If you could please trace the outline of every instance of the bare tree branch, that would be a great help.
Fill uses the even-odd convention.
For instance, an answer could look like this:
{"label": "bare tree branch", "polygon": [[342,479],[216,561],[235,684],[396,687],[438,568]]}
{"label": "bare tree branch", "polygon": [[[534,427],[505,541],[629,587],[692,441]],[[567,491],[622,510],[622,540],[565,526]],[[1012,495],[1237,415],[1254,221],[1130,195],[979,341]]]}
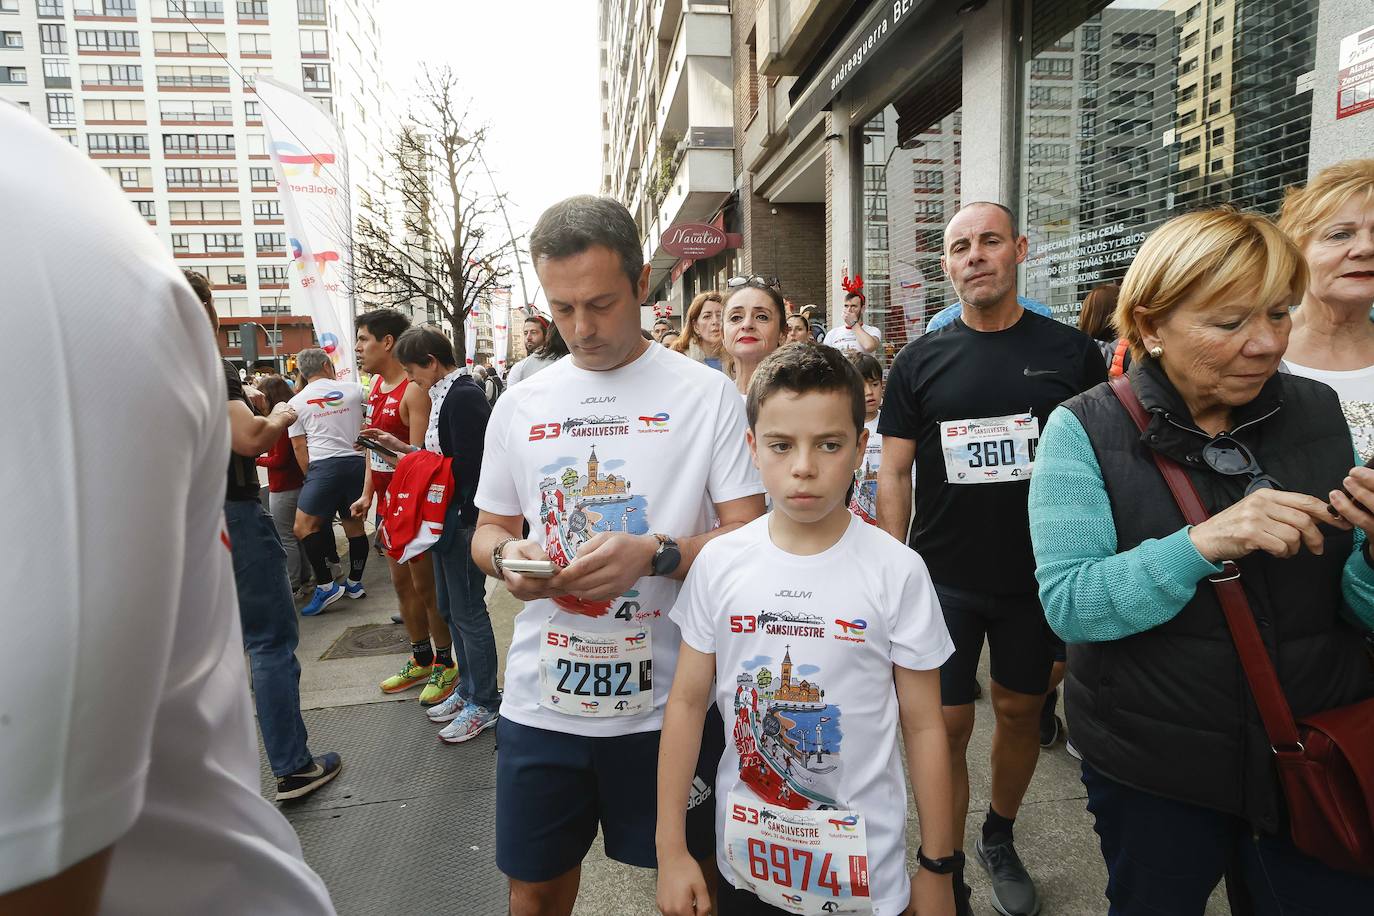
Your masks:
{"label": "bare tree branch", "polygon": [[388,155],[390,172],[382,194],[361,201],[353,260],[355,289],[390,305],[430,305],[449,323],[457,350],[464,351],[464,321],[474,308],[510,277],[509,258],[519,258],[521,238],[512,238],[498,215],[507,195],[494,188],[482,165],[481,150],[488,128],[483,124],[469,124],[470,99],[462,98],[456,78],[448,68],[424,71],[418,101]]}

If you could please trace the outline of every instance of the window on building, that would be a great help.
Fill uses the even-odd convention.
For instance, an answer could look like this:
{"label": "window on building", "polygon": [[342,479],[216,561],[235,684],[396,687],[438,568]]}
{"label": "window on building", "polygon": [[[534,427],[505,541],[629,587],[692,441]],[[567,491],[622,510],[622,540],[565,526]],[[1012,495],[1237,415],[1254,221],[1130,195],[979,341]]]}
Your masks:
{"label": "window on building", "polygon": [[201,168],[167,167],[166,172],[168,188],[231,188],[237,185],[236,168]]}
{"label": "window on building", "polygon": [[1146,79],[1155,77],[1156,68],[1154,62],[1134,61],[1119,61],[1111,63],[1110,74],[1113,79],[1122,79],[1137,78]]}
{"label": "window on building", "polygon": [[239,33],[239,50],[242,55],[249,55],[270,56],[272,52],[271,36],[267,33]]}
{"label": "window on building", "polygon": [[235,136],[231,134],[163,134],[164,153],[180,155],[232,155],[235,150]]}
{"label": "window on building", "polygon": [[261,117],[259,103],[255,101],[245,101],[244,105],[245,109],[245,117],[248,122],[261,122]]}
{"label": "window on building", "polygon": [[1194,30],[1183,38],[1181,48],[1185,50],[1190,49],[1196,46],[1200,39],[1200,31]]}
{"label": "window on building", "polygon": [[258,254],[274,252],[284,252],[286,248],[286,238],[283,232],[260,232],[255,234],[255,243]]}
{"label": "window on building", "polygon": [[313,99],[318,106],[320,108],[328,113],[332,116],[334,113],[334,107],[332,97],[328,96],[314,96]]}
{"label": "window on building", "polygon": [[120,64],[83,64],[80,68],[81,84],[91,86],[134,86],[141,87],[143,83],[142,67],[138,65]]}
{"label": "window on building", "polygon": [[1196,70],[1199,65],[1199,58],[1195,57],[1191,57],[1191,58],[1183,62],[1180,67],[1179,72],[1182,74],[1187,74]]}
{"label": "window on building", "polygon": [[253,188],[276,188],[276,180],[270,167],[253,167],[249,169],[250,175],[250,183]]}
{"label": "window on building", "polygon": [[0,0],[0,13],[15,14],[19,13],[19,0]]}
{"label": "window on building", "polygon": [[223,0],[153,0],[153,18],[158,19],[166,19],[181,20],[185,19],[217,21],[223,21]]}
{"label": "window on building", "polygon": [[87,137],[88,151],[94,155],[147,155],[149,151],[147,134],[115,133],[88,133]]}
{"label": "window on building", "polygon": [[1156,48],[1157,37],[1154,33],[1142,32],[1119,32],[1113,34],[1113,46],[1118,49],[1133,50],[1152,50]]}
{"label": "window on building", "polygon": [[298,20],[299,24],[326,24],[326,0],[297,0]]}
{"label": "window on building", "polygon": [[0,66],[0,84],[26,85],[28,81],[26,68],[15,66]]}
{"label": "window on building", "polygon": [[1212,100],[1208,106],[1208,117],[1213,117],[1221,114],[1223,105],[1222,100]]}
{"label": "window on building", "polygon": [[247,136],[247,151],[250,157],[262,157],[268,155],[266,138],[264,134],[252,133]]}
{"label": "window on building", "polygon": [[1197,83],[1192,83],[1181,90],[1179,97],[1180,101],[1189,101],[1197,98],[1199,91],[1199,87]]}
{"label": "window on building", "polygon": [[288,265],[282,264],[258,265],[258,281],[260,286],[267,286],[284,285],[288,283]]}
{"label": "window on building", "polygon": [[226,343],[228,348],[233,349],[241,349],[242,345],[242,334],[241,330],[234,328],[226,329]]}
{"label": "window on building", "polygon": [[1192,109],[1180,113],[1177,120],[1178,126],[1186,126],[1195,123],[1198,117],[1198,113],[1197,109]]}
{"label": "window on building", "polygon": [[70,64],[68,58],[43,58],[42,65],[46,88],[65,88],[70,86]]}
{"label": "window on building", "polygon": [[279,220],[283,218],[280,201],[276,200],[257,200],[253,202],[253,213],[255,221],[275,220]]}
{"label": "window on building", "polygon": [[1202,3],[1196,3],[1189,7],[1185,14],[1184,21],[1186,23],[1194,21],[1200,16]]}
{"label": "window on building", "polygon": [[331,79],[330,68],[328,64],[309,63],[301,65],[303,88],[308,91],[331,91]]}
{"label": "window on building", "polygon": [[1061,116],[1031,115],[1029,119],[1028,132],[1031,137],[1069,137],[1071,132],[1071,119],[1067,116]]}
{"label": "window on building", "polygon": [[160,117],[165,122],[232,122],[232,104],[227,101],[195,100],[163,100],[160,104]]}
{"label": "window on building", "polygon": [[1223,85],[1223,73],[1214,73],[1209,77],[1208,86],[1209,91],[1217,91],[1221,89]]}
{"label": "window on building", "polygon": [[1071,87],[1034,85],[1028,88],[1028,103],[1030,108],[1047,108],[1066,109],[1072,107],[1073,95]]}
{"label": "window on building", "polygon": [[46,98],[48,121],[49,125],[70,125],[75,124],[75,108],[73,95],[69,93],[47,93]]}
{"label": "window on building", "polygon": [[304,29],[299,32],[300,50],[302,57],[329,56],[328,32],[324,30],[314,30]]}
{"label": "window on building", "polygon": [[37,0],[37,15],[41,18],[61,18],[65,16],[64,5],[62,0]]}
{"label": "window on building", "polygon": [[1184,141],[1181,148],[1181,154],[1185,156],[1197,154],[1201,149],[1201,136],[1197,135],[1189,138]]}
{"label": "window on building", "polygon": [[1210,162],[1209,171],[1213,174],[1224,171],[1224,161],[1221,159],[1214,159]]}
{"label": "window on building", "polygon": [[78,51],[105,52],[114,52],[137,51],[140,46],[138,32],[123,30],[97,30],[77,29],[75,33]]}
{"label": "window on building", "polygon": [[168,65],[160,65],[155,69],[159,88],[170,89],[182,88],[205,89],[226,89],[230,86],[229,71],[219,67]]}
{"label": "window on building", "polygon": [[24,45],[23,40],[23,33],[18,31],[0,31],[0,49],[22,49]]}
{"label": "window on building", "polygon": [[155,32],[153,36],[155,51],[161,53],[187,55],[222,55],[226,49],[225,32]]}
{"label": "window on building", "polygon": [[260,301],[260,313],[264,315],[284,315],[290,313],[290,306],[289,297],[276,296],[271,298],[263,297]]}
{"label": "window on building", "polygon": [[239,22],[267,22],[269,17],[268,12],[269,4],[268,0],[237,0],[237,13]]}
{"label": "window on building", "polygon": [[65,25],[53,23],[40,23],[38,27],[40,42],[40,51],[44,54],[68,54],[68,48]]}
{"label": "window on building", "polygon": [[107,167],[103,170],[124,189],[149,189],[152,185],[152,169],[144,167],[119,167]]}
{"label": "window on building", "polygon": [[1209,60],[1215,62],[1221,59],[1225,50],[1224,46],[1217,46],[1212,48],[1209,54]]}
{"label": "window on building", "polygon": [[1211,28],[1212,34],[1221,34],[1225,29],[1225,20],[1223,16],[1214,20]]}
{"label": "window on building", "polygon": [[240,218],[240,206],[237,200],[188,200],[174,199],[169,202],[169,218],[174,222],[192,222],[213,223],[238,222]]}
{"label": "window on building", "polygon": [[1212,128],[1210,136],[1210,144],[1214,147],[1224,145],[1225,141],[1226,131],[1224,126]]}
{"label": "window on building", "polygon": [[135,203],[139,213],[147,220],[152,221],[156,218],[155,202],[151,200],[137,200]]}
{"label": "window on building", "polygon": [[1034,61],[1032,67],[1032,76],[1040,78],[1050,78],[1071,79],[1073,72],[1073,58],[1056,57],[1054,58],[1040,58]]}
{"label": "window on building", "polygon": [[[1111,90],[1108,101],[1113,105],[1134,106],[1150,107],[1153,103],[1153,92],[1146,90]],[[1195,84],[1192,89],[1196,90]]]}

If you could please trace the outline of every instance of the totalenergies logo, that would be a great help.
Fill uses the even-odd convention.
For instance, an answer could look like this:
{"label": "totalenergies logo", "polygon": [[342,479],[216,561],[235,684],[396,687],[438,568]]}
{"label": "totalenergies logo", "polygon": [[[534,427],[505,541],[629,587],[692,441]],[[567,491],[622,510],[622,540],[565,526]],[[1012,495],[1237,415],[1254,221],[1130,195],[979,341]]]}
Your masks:
{"label": "totalenergies logo", "polygon": [[670,419],[670,415],[665,412],[661,412],[650,416],[640,416],[638,419],[644,424],[645,428],[661,428],[665,427]]}
{"label": "totalenergies logo", "polygon": [[344,392],[335,390],[337,391],[331,391],[318,398],[307,399],[307,404],[313,405],[325,409],[332,407],[341,402],[344,398]]}
{"label": "totalenergies logo", "polygon": [[319,178],[322,166],[335,164],[335,154],[327,152],[312,153],[286,142],[275,142],[272,148],[282,166],[283,174],[288,177],[299,177],[309,170],[314,177]]}
{"label": "totalenergies logo", "polygon": [[859,618],[851,622],[840,619],[836,619],[836,623],[844,632],[848,636],[855,636],[861,634],[866,630],[867,626],[866,620]]}
{"label": "totalenergies logo", "polygon": [[842,819],[829,819],[829,824],[839,830],[853,833],[858,822],[858,817],[855,815],[850,815]]}
{"label": "totalenergies logo", "polygon": [[338,350],[339,345],[339,341],[336,335],[330,332],[325,332],[319,335],[320,347],[322,349],[333,358]]}
{"label": "totalenergies logo", "polygon": [[[322,275],[328,263],[339,261],[340,257],[338,251],[320,251],[311,254],[310,259],[314,261],[317,274]],[[300,271],[305,272],[305,259],[303,247],[297,239],[291,237],[290,242],[293,260]]]}

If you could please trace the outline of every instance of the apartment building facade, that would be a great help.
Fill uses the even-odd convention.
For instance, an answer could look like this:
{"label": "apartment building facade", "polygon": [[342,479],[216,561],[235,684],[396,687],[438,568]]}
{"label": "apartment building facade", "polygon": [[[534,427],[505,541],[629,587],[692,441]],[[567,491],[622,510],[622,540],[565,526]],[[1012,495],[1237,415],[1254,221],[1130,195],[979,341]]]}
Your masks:
{"label": "apartment building facade", "polygon": [[0,0],[0,98],[20,105],[103,167],[183,266],[204,273],[212,282],[222,323],[220,349],[230,359],[242,358],[242,324],[253,320],[267,329],[258,351],[279,361],[314,342],[312,323],[303,302],[294,302],[288,285],[289,243],[254,81],[264,75],[301,88],[336,119],[346,137],[355,216],[359,190],[377,187],[384,169],[393,108],[383,76],[375,0]]}
{"label": "apartment building facade", "polygon": [[[1285,188],[1339,158],[1374,154],[1374,114],[1335,119],[1337,46],[1344,36],[1368,28],[1368,5],[1354,0],[1012,0],[735,0],[730,8],[733,73],[733,186],[706,218],[742,240],[710,269],[664,257],[654,274],[687,279],[679,299],[730,274],[776,276],[789,299],[824,303],[836,320],[845,276],[863,276],[869,322],[883,326],[889,357],[955,297],[939,267],[943,226],[962,203],[993,199],[1011,207],[1031,244],[1020,292],[1047,304],[1061,320],[1074,321],[1082,298],[1098,283],[1119,282],[1144,237],[1170,215],[1221,201],[1273,213]],[[633,106],[645,104],[616,81],[617,54],[653,53],[651,42],[613,42],[644,27],[640,19],[603,23],[606,191],[629,201],[626,164],[645,151],[627,146]],[[652,18],[669,5],[607,2],[601,11]]]}

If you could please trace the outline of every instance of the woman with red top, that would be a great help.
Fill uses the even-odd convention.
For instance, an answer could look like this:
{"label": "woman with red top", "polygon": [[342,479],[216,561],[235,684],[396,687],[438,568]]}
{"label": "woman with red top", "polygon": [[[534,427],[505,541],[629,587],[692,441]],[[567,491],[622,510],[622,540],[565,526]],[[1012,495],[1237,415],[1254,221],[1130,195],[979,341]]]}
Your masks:
{"label": "woman with red top", "polygon": [[[313,588],[313,580],[293,530],[298,498],[304,481],[304,475],[296,459],[289,436],[284,432],[267,454],[257,458],[257,465],[267,468],[270,512],[287,555],[287,566],[293,591]],[[279,375],[270,375],[263,378],[258,386],[266,397],[269,411],[278,403],[288,402],[294,394],[287,381]]]}

